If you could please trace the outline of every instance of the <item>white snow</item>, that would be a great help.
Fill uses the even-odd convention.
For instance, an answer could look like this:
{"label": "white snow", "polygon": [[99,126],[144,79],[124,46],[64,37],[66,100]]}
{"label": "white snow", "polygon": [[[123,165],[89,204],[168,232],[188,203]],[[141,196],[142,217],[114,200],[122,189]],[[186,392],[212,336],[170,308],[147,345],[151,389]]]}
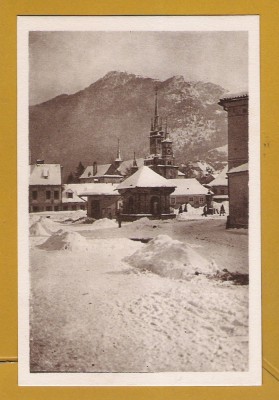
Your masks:
{"label": "white snow", "polygon": [[[248,286],[238,286],[230,282],[217,281],[211,278],[215,268],[232,270],[233,266],[247,273],[247,234],[226,230],[224,218],[206,220],[203,216],[203,220],[181,221],[155,221],[144,218],[116,229],[93,229],[93,225],[56,225],[70,231],[53,233],[46,241],[44,237],[35,237],[30,240],[30,278],[31,286],[30,309],[30,359],[32,372],[102,372],[243,371],[248,369]],[[129,240],[134,237],[152,237],[148,244]],[[58,212],[50,218],[63,222],[65,214]],[[99,225],[105,225],[109,222],[100,220]],[[195,275],[196,271],[203,274]]]}
{"label": "white snow", "polygon": [[200,255],[191,247],[189,245],[173,239],[167,235],[159,235],[153,239],[144,247],[125,259],[129,264],[142,270],[148,270],[161,276],[176,279],[186,279],[190,276],[196,273],[209,274],[215,273],[217,269],[216,265],[213,260],[208,260]]}
{"label": "white snow", "polygon": [[102,219],[96,220],[93,224],[93,229],[113,228],[118,227],[118,223],[114,220],[106,218],[104,218]]}
{"label": "white snow", "polygon": [[88,250],[89,247],[87,239],[82,236],[76,232],[64,232],[61,228],[61,230],[54,234],[50,237],[43,243],[38,246],[41,250],[42,249],[50,251],[57,250],[81,251]]}

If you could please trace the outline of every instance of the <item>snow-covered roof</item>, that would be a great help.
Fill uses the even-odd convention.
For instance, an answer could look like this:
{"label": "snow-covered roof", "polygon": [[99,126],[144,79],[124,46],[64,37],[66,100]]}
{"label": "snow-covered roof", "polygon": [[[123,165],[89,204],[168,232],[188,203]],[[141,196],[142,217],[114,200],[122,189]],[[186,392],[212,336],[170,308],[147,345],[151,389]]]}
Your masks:
{"label": "snow-covered roof", "polygon": [[194,178],[190,178],[188,179],[171,179],[170,181],[174,183],[176,187],[175,191],[171,194],[171,196],[175,196],[194,195],[198,195],[207,194],[209,190],[202,185]]}
{"label": "snow-covered roof", "polygon": [[97,171],[95,175],[93,173],[93,165],[89,166],[86,167],[83,173],[80,177],[80,179],[85,179],[94,177],[95,178],[99,178],[105,176],[109,176],[109,177],[113,176],[115,177],[116,176],[121,177],[116,169],[117,168],[113,168],[113,164],[98,164],[96,165]]}
{"label": "snow-covered roof", "polygon": [[210,181],[210,186],[227,186],[228,184],[227,174],[228,170],[228,166],[226,166],[215,179],[211,182]]}
{"label": "snow-covered roof", "polygon": [[117,186],[118,190],[131,188],[142,187],[146,188],[153,187],[174,187],[177,185],[172,180],[168,180],[155,172],[150,168],[146,166],[142,166],[140,169]]}
{"label": "snow-covered roof", "polygon": [[[120,174],[124,176],[126,175],[128,171],[133,165],[134,160],[132,159],[121,162],[117,169]],[[142,158],[137,158],[136,161],[138,168],[142,167],[144,164],[144,159]]]}
{"label": "snow-covered roof", "polygon": [[231,169],[226,173],[230,174],[233,173],[237,173],[244,172],[249,170],[249,166],[248,163],[244,163],[246,164],[243,164],[239,166],[235,167]]}
{"label": "snow-covered roof", "polygon": [[184,176],[186,175],[182,172],[178,170],[178,176]]}
{"label": "snow-covered roof", "polygon": [[[62,197],[62,203],[82,203],[86,201],[86,199],[79,196],[82,192],[84,187],[84,184],[65,184],[64,186],[63,184]],[[72,197],[68,197],[68,193],[72,193]]]}
{"label": "snow-covered roof", "polygon": [[214,169],[211,165],[204,161],[197,161],[192,163],[193,168],[197,168],[201,171],[204,172],[208,172],[208,168],[209,169],[213,171],[214,171]]}
{"label": "snow-covered roof", "polygon": [[60,164],[33,164],[35,165],[30,165],[30,170],[29,185],[61,185],[61,168]]}
{"label": "snow-covered roof", "polygon": [[87,183],[82,185],[83,187],[80,193],[80,195],[84,196],[97,195],[119,195],[118,191],[116,190],[118,185],[119,184],[105,183]]}

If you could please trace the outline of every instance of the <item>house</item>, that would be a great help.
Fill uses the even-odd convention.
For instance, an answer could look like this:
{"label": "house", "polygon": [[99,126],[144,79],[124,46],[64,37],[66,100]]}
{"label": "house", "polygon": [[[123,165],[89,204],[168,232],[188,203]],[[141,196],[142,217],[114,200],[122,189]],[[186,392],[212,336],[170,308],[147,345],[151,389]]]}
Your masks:
{"label": "house", "polygon": [[29,212],[56,211],[61,210],[61,192],[62,194],[61,168],[60,164],[45,164],[43,160],[37,160],[36,164],[30,165],[29,188]]}
{"label": "house", "polygon": [[206,196],[208,194],[208,190],[202,185],[194,178],[188,179],[176,179],[170,180],[176,187],[174,191],[170,196],[171,202],[172,207],[177,208],[186,203],[188,203],[195,208],[200,207],[205,207],[207,199]]}
{"label": "house", "polygon": [[228,169],[228,164],[213,181],[211,181],[209,185],[213,192],[214,193],[213,198],[214,201],[217,202],[227,201],[228,199],[228,179],[227,175]]}
{"label": "house", "polygon": [[200,182],[204,184],[210,183],[214,178],[214,173],[215,171],[212,165],[211,165],[205,161],[201,160],[197,160],[199,161],[192,162],[188,162],[183,169],[186,178],[195,178]]}
{"label": "house", "polygon": [[157,87],[155,93],[155,106],[154,119],[151,120],[151,128],[149,137],[150,145],[150,152],[149,156],[145,158],[144,165],[150,167],[154,171],[167,179],[176,179],[178,175],[178,166],[175,165],[175,159],[173,151],[172,141],[169,134],[166,121],[165,129],[163,131],[162,124],[162,118],[159,119],[158,110]]}
{"label": "house", "polygon": [[245,92],[228,95],[220,100],[218,104],[223,107],[228,114],[228,184],[229,206],[229,214],[227,222],[227,227],[248,227],[249,211],[249,191],[248,186],[249,180],[248,157],[248,141],[249,99],[249,95]]}
{"label": "house", "polygon": [[86,210],[87,208],[87,198],[80,195],[83,191],[84,185],[80,184],[64,184],[62,190],[62,210],[65,211]]}
{"label": "house", "polygon": [[121,204],[121,200],[119,192],[117,190],[117,184],[111,183],[90,183],[82,186],[84,187],[80,191],[80,196],[84,197],[85,195],[87,198],[87,215],[95,219],[108,218],[115,218]]}
{"label": "house", "polygon": [[174,191],[176,186],[173,182],[173,180],[168,180],[157,173],[147,166],[142,166],[132,175],[126,179],[117,186],[117,190],[120,194],[123,200],[122,219],[126,221],[132,221],[142,217],[146,217],[160,219],[174,218],[175,214],[171,213],[170,206],[170,194]]}

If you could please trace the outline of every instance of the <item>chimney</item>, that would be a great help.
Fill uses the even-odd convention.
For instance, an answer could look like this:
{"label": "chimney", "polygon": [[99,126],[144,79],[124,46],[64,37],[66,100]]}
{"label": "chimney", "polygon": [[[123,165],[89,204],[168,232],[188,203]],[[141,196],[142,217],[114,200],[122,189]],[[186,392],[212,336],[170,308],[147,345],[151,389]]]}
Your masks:
{"label": "chimney", "polygon": [[97,174],[97,163],[95,160],[93,163],[93,176]]}

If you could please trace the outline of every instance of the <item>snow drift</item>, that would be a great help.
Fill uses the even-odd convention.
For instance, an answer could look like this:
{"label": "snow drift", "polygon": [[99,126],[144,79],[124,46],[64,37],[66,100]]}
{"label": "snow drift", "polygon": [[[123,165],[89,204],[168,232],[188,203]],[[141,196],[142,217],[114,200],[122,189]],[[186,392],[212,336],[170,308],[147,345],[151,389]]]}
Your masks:
{"label": "snow drift", "polygon": [[114,228],[118,226],[117,222],[114,220],[112,220],[107,218],[103,218],[103,219],[96,220],[93,224],[93,228],[99,229],[106,228]]}
{"label": "snow drift", "polygon": [[45,242],[38,246],[41,250],[42,249],[51,251],[56,250],[81,251],[88,250],[88,243],[86,239],[77,232],[67,232],[60,230],[47,239]]}
{"label": "snow drift", "polygon": [[195,250],[188,245],[178,240],[174,240],[167,235],[158,235],[145,246],[140,249],[130,256],[125,258],[124,261],[128,262],[131,266],[144,270],[148,270],[163,277],[167,277],[175,279],[186,279],[190,276],[196,274],[212,274],[217,272],[217,268],[215,262],[207,259],[198,254]]}
{"label": "snow drift", "polygon": [[59,227],[57,223],[45,217],[41,217],[31,225],[29,229],[30,236],[49,236],[53,233],[59,231]]}

